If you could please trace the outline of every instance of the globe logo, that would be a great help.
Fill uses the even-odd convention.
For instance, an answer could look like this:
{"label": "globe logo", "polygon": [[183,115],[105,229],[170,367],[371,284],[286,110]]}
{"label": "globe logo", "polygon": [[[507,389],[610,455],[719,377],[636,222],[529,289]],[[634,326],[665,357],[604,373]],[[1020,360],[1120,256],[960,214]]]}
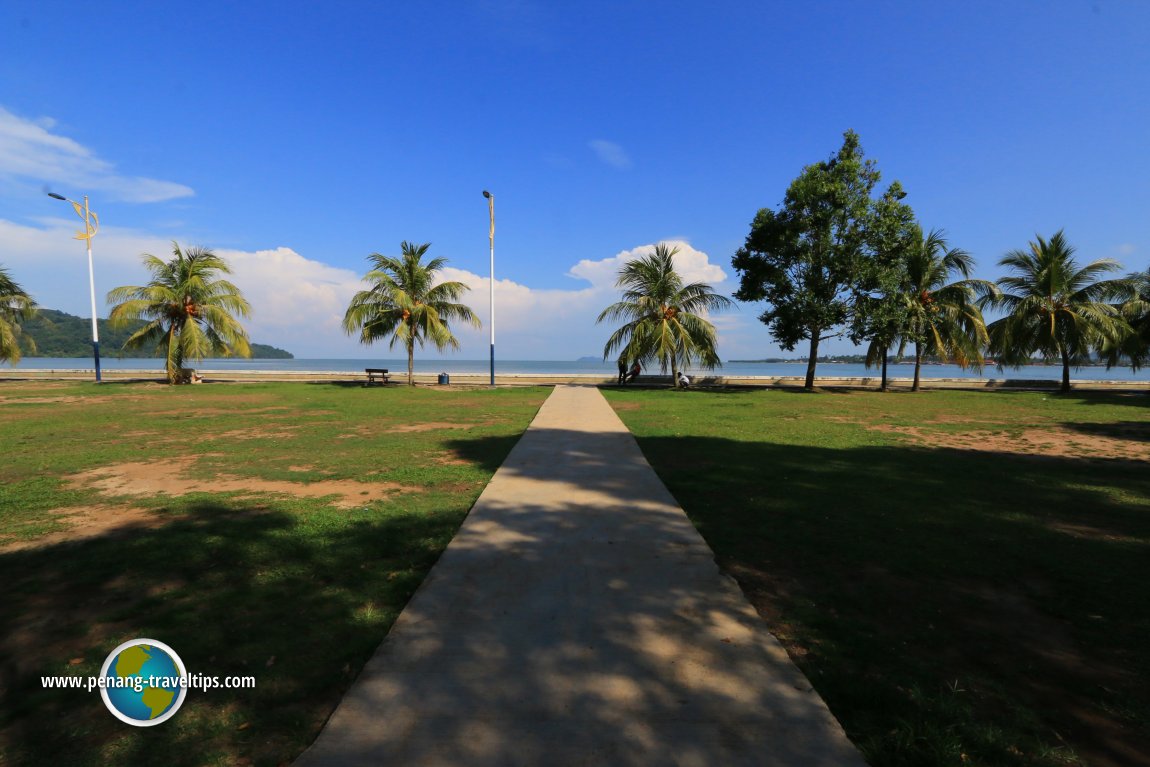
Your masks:
{"label": "globe logo", "polygon": [[183,662],[172,648],[154,639],[140,638],[123,643],[111,652],[102,666],[99,681],[101,697],[111,713],[124,722],[133,726],[144,727],[157,725],[171,718],[183,704],[187,691],[185,680],[187,673]]}

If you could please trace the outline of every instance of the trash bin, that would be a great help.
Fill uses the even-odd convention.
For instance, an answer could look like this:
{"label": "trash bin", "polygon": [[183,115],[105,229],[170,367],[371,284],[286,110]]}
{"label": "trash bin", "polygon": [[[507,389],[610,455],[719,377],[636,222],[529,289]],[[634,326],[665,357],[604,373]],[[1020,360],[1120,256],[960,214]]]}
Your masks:
{"label": "trash bin", "polygon": [[438,385],[448,385],[450,382],[450,376],[445,372],[443,372],[438,375]]}

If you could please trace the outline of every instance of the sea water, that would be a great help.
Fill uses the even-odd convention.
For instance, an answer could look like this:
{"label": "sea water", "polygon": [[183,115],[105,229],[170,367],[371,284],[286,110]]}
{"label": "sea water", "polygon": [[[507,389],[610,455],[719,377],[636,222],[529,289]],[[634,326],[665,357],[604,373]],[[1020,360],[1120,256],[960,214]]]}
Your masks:
{"label": "sea water", "polygon": [[[199,370],[226,372],[361,372],[367,367],[386,368],[397,374],[406,371],[406,359],[229,359],[207,359],[192,365]],[[618,373],[615,361],[552,361],[495,359],[496,374],[589,375],[613,377]],[[1062,368],[1058,365],[1028,365],[1018,369],[1008,368],[1001,371],[991,365],[980,372],[943,364],[923,364],[921,378],[965,378],[1031,380],[1061,380]],[[712,372],[688,368],[687,375],[715,375],[763,377],[805,376],[806,361],[792,362],[729,362]],[[491,361],[426,358],[415,357],[414,371],[419,374],[483,374],[489,371]],[[0,369],[93,371],[92,360],[87,358],[59,358],[25,357],[17,365],[0,364]],[[1071,369],[1071,379],[1084,380],[1150,381],[1150,369],[1133,372],[1128,368],[1106,369],[1103,365]],[[881,370],[854,363],[819,362],[815,374],[820,378],[849,377],[879,377]],[[163,371],[164,359],[107,357],[101,359],[101,368],[111,370]],[[913,378],[914,363],[890,363],[887,368],[889,378]],[[643,372],[650,374],[660,373],[656,366]]]}

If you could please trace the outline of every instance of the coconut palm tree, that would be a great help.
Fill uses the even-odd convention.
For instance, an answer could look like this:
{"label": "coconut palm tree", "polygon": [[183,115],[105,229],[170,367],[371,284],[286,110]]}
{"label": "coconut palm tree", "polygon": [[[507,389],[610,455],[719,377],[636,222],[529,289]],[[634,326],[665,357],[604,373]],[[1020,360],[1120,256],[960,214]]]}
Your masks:
{"label": "coconut palm tree", "polygon": [[108,293],[107,300],[116,304],[108,317],[113,327],[122,326],[133,320],[143,320],[147,323],[126,340],[123,348],[130,349],[150,346],[166,357],[167,374],[170,384],[183,381],[181,370],[187,360],[201,360],[207,356],[251,356],[247,334],[235,316],[249,317],[250,307],[237,287],[230,282],[217,276],[231,271],[226,262],[210,250],[196,247],[185,250],[173,241],[173,256],[168,262],[148,253],[142,256],[144,265],[152,274],[147,286],[119,286]]}
{"label": "coconut palm tree", "polygon": [[[902,356],[911,343],[914,347],[915,368],[912,391],[920,391],[921,366],[924,355],[938,356],[945,361],[952,360],[961,367],[980,370],[983,363],[983,350],[988,342],[987,330],[977,298],[996,294],[997,288],[993,283],[969,277],[974,266],[973,258],[962,249],[949,248],[943,230],[935,229],[924,236],[920,233],[906,256],[904,282],[900,291],[901,304],[900,325],[893,338],[899,342],[898,356]],[[872,365],[879,355],[885,356],[889,344],[872,345],[868,352],[867,365]],[[959,281],[947,282],[956,276],[962,277]]]}
{"label": "coconut palm tree", "polygon": [[611,335],[604,348],[604,361],[618,349],[629,360],[647,361],[658,360],[664,374],[670,371],[675,387],[679,386],[679,370],[693,363],[710,370],[721,364],[716,349],[716,328],[699,313],[726,309],[733,305],[732,301],[716,293],[705,283],[686,284],[674,268],[673,257],[678,250],[660,242],[652,254],[627,262],[620,270],[616,286],[624,289],[622,300],[608,307],[599,315],[597,322],[625,320],[625,324]]}
{"label": "coconut palm tree", "polygon": [[1059,360],[1063,367],[1060,392],[1070,392],[1070,368],[1089,362],[1092,351],[1116,344],[1130,329],[1117,307],[1109,302],[1131,297],[1132,285],[1126,278],[1106,280],[1101,277],[1122,267],[1112,259],[1100,259],[1080,268],[1073,257],[1075,251],[1060,230],[1047,241],[1040,236],[1025,250],[1009,251],[998,264],[1010,268],[1014,274],[997,280],[1002,292],[982,298],[982,306],[1005,310],[1006,315],[988,326],[989,350],[1000,366],[1021,367],[1038,354],[1047,362]]}
{"label": "coconut palm tree", "polygon": [[1136,371],[1150,362],[1150,270],[1129,274],[1127,278],[1131,286],[1131,295],[1120,307],[1121,314],[1130,326],[1130,331],[1115,344],[1110,344],[1104,351],[1108,368],[1120,365],[1128,364]]}
{"label": "coconut palm tree", "polygon": [[23,351],[22,346],[34,351],[35,346],[30,337],[24,336],[21,332],[21,323],[29,319],[35,314],[36,304],[28,294],[11,278],[6,268],[0,266],[0,362],[19,362]]}
{"label": "coconut palm tree", "polygon": [[342,326],[347,334],[359,333],[361,343],[368,344],[390,336],[389,349],[400,343],[407,350],[408,384],[414,386],[413,373],[414,350],[417,343],[422,348],[429,339],[438,350],[459,349],[460,345],[448,326],[448,320],[466,321],[473,327],[480,327],[480,320],[469,307],[456,302],[469,288],[466,284],[452,281],[436,283],[436,275],[447,263],[445,258],[435,258],[423,264],[422,260],[431,243],[417,245],[405,241],[401,244],[402,258],[387,257],[376,253],[367,258],[373,267],[363,278],[372,286],[355,294],[345,314]]}

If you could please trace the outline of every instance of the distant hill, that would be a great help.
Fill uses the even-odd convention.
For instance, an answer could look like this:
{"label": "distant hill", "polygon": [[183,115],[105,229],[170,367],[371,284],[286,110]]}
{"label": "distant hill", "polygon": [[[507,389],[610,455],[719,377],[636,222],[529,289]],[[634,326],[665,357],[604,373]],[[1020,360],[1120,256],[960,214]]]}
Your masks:
{"label": "distant hill", "polygon": [[[40,309],[33,319],[21,324],[22,331],[33,340],[36,346],[35,357],[83,358],[91,355],[91,318],[82,318],[52,309]],[[102,356],[131,357],[147,356],[142,350],[125,353],[121,351],[125,340],[146,323],[140,321],[132,323],[127,327],[116,329],[111,327],[106,319],[98,319],[98,329]],[[292,359],[293,355],[289,352],[269,345],[251,343],[252,357],[259,359]]]}

